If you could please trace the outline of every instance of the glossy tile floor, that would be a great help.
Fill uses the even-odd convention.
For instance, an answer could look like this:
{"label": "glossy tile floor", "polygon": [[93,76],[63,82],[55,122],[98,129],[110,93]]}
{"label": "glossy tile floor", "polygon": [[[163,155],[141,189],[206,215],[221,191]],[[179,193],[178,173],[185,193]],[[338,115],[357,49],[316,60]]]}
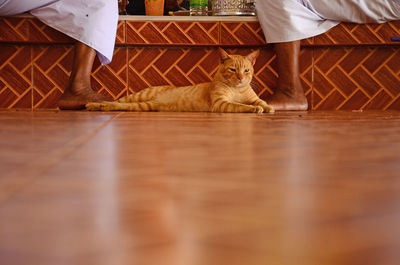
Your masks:
{"label": "glossy tile floor", "polygon": [[400,112],[314,112],[278,113],[274,115],[186,113],[100,113],[78,112],[5,112],[0,112],[0,263],[6,265],[86,265],[90,264],[101,265],[127,264],[132,265],[292,265],[354,265],[361,264],[398,265],[400,258]]}

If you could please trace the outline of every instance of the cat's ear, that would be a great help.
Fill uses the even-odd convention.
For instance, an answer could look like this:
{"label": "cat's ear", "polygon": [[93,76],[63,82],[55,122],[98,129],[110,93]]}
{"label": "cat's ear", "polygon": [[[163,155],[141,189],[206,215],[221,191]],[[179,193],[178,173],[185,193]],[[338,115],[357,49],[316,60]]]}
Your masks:
{"label": "cat's ear", "polygon": [[222,63],[229,59],[230,57],[228,53],[224,50],[221,48],[218,49],[220,54],[221,60]]}
{"label": "cat's ear", "polygon": [[252,64],[253,65],[255,64],[256,60],[260,53],[260,52],[261,51],[257,50],[253,52],[246,56],[246,57]]}

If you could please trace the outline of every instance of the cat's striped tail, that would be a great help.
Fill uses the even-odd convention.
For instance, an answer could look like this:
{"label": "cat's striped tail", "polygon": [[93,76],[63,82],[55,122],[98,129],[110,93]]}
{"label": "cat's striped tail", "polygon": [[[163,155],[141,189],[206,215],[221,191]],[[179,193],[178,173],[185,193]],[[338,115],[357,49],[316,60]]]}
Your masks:
{"label": "cat's striped tail", "polygon": [[169,86],[158,86],[156,87],[152,87],[144,89],[140,91],[127,96],[119,99],[117,101],[121,103],[141,102],[150,101],[154,99],[158,94],[175,87]]}
{"label": "cat's striped tail", "polygon": [[86,104],[86,109],[92,111],[157,111],[156,104],[150,101],[151,102],[138,102],[126,103],[112,102],[94,103],[90,103]]}

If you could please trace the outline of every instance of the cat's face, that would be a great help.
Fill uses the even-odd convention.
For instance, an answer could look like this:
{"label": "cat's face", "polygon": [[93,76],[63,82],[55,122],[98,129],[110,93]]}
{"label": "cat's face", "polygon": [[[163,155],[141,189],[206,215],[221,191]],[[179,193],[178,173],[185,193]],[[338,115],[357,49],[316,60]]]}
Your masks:
{"label": "cat's face", "polygon": [[220,70],[221,75],[224,79],[224,82],[233,87],[241,88],[242,87],[248,86],[251,82],[254,72],[253,66],[257,57],[259,53],[258,51],[252,53],[247,56],[235,55],[228,55],[224,50],[220,49],[221,56],[222,60],[222,64]]}

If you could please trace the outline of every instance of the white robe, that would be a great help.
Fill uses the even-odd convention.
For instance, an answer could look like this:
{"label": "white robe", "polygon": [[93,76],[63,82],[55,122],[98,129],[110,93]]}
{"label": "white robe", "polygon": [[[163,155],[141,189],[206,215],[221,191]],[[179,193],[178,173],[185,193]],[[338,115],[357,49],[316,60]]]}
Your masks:
{"label": "white robe", "polygon": [[115,42],[118,19],[118,8],[116,0],[0,0],[0,16],[20,14],[28,11],[43,22],[53,28],[95,49],[102,64],[107,64],[111,62],[113,54]]}
{"label": "white robe", "polygon": [[257,0],[256,5],[257,15],[268,43],[286,42],[304,39],[324,33],[341,22],[368,23],[382,23],[394,20],[400,20],[400,0]]}

